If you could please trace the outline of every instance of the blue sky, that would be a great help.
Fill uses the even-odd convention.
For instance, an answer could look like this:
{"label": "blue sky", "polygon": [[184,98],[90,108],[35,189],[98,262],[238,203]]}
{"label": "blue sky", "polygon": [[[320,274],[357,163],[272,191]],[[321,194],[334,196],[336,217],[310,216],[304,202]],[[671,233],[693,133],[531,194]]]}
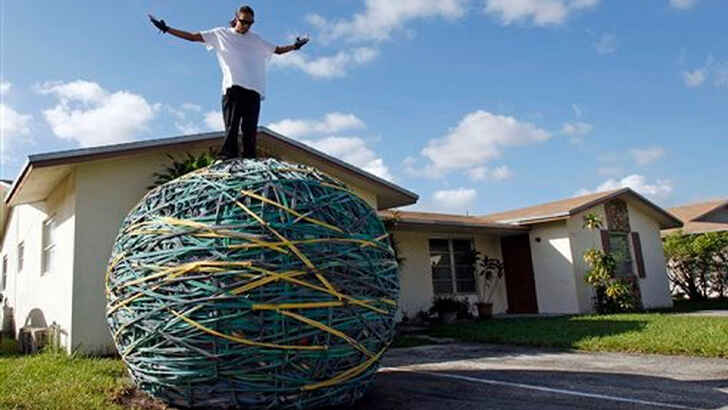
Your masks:
{"label": "blue sky", "polygon": [[[725,24],[726,5],[720,0],[647,0],[631,2],[596,0],[365,0],[279,1],[250,1],[257,14],[254,30],[274,44],[289,44],[296,35],[309,34],[313,41],[299,52],[274,57],[269,69],[267,98],[262,105],[261,124],[314,146],[420,194],[419,210],[483,214],[569,197],[580,193],[629,186],[661,205],[670,206],[728,196],[724,183],[727,174],[728,28]],[[226,25],[239,1],[72,1],[0,1],[2,13],[0,34],[2,79],[0,104],[4,178],[15,178],[29,154],[220,129],[220,72],[214,54],[197,44],[158,34],[145,17],[149,12],[165,19],[172,27],[195,31]]]}

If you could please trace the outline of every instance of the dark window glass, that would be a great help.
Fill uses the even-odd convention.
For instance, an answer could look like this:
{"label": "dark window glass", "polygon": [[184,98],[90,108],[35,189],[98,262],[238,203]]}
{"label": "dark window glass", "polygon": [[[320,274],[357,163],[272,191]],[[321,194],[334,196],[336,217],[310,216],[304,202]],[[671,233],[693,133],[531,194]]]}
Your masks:
{"label": "dark window glass", "polygon": [[615,277],[624,277],[633,275],[631,251],[627,233],[615,232],[609,232],[609,252],[614,257],[616,264]]}
{"label": "dark window glass", "polygon": [[430,239],[429,243],[430,247],[430,257],[433,287],[435,295],[459,293],[475,293],[476,287],[472,263],[469,253],[473,247],[472,240],[453,239],[455,240],[441,239]]}

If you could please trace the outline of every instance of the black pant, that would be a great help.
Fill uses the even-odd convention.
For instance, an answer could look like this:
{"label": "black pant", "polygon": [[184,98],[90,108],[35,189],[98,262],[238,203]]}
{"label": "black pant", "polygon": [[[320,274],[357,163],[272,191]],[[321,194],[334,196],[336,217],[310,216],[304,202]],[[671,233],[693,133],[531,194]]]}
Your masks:
{"label": "black pant", "polygon": [[240,156],[240,152],[238,140],[238,130],[242,121],[243,145],[243,158],[249,158],[254,159],[256,156],[256,139],[260,108],[260,96],[257,92],[234,85],[226,90],[225,94],[222,98],[222,110],[225,127],[226,137],[220,153],[220,157],[231,158],[235,158]]}

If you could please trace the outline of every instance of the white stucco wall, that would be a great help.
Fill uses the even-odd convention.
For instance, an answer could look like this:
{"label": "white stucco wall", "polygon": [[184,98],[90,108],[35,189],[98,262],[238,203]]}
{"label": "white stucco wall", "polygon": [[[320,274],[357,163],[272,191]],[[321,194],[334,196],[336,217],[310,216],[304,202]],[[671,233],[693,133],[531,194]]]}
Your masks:
{"label": "white stucco wall", "polygon": [[[666,269],[666,260],[660,234],[660,229],[657,221],[650,217],[628,201],[628,207],[631,229],[635,232],[639,232],[645,268],[645,278],[639,278],[642,301],[645,308],[671,307],[672,303]],[[634,247],[632,243],[632,251],[634,254]],[[637,272],[636,263],[634,272]],[[632,260],[636,261],[634,255]]]}
{"label": "white stucco wall", "polygon": [[599,217],[604,224],[606,224],[606,217],[604,205],[599,205],[576,214],[567,221],[567,225],[572,246],[572,253],[574,280],[579,308],[577,312],[583,313],[594,312],[593,303],[594,291],[592,287],[585,282],[584,278],[587,271],[587,266],[584,260],[584,255],[589,248],[602,249],[601,234],[599,230],[591,230],[583,228],[584,220],[584,216],[588,214],[594,214]]}
{"label": "white stucco wall", "polygon": [[[71,300],[73,280],[74,233],[75,225],[74,211],[75,201],[75,177],[72,173],[64,179],[48,197],[45,201],[15,206],[10,213],[2,246],[1,261],[3,256],[8,256],[7,286],[3,294],[6,300],[5,313],[13,312],[16,333],[26,324],[36,326],[51,325],[54,321],[61,327],[60,343],[70,349],[72,322]],[[56,222],[56,240],[54,266],[49,272],[41,273],[42,243],[43,223],[51,216]],[[18,246],[19,242],[24,242],[24,265],[22,271],[18,273]]]}
{"label": "white stucco wall", "polygon": [[[629,199],[627,202],[631,232],[639,232],[646,272],[646,278],[640,278],[639,283],[642,295],[642,301],[645,308],[664,307],[673,306],[669,293],[669,283],[667,279],[666,266],[658,222]],[[587,268],[582,256],[590,248],[602,249],[601,236],[599,231],[591,231],[583,228],[583,216],[592,213],[600,217],[604,225],[603,229],[607,228],[606,214],[604,205],[598,205],[573,216],[567,221],[568,229],[572,244],[572,257],[574,261],[574,275],[579,305],[579,312],[585,313],[593,311],[593,288],[584,282],[584,278]],[[635,249],[630,236],[630,247],[632,252],[633,270],[637,276],[636,258],[634,253]]]}
{"label": "white stucco wall", "polygon": [[[406,231],[396,230],[393,234],[398,244],[400,254],[405,260],[400,269],[400,285],[401,289],[399,305],[400,313],[412,317],[422,310],[426,311],[431,307],[434,295],[433,291],[429,249],[429,238],[450,238],[473,239],[476,250],[490,257],[494,257],[502,260],[499,237],[489,235],[457,234],[456,233],[448,234],[417,231]],[[503,313],[507,308],[505,281],[501,280],[493,296],[493,313]],[[458,295],[466,298],[473,304],[479,300],[476,294]]]}
{"label": "white stucco wall", "polygon": [[[560,221],[535,225],[529,233],[538,306],[539,313],[574,313],[580,311],[574,274],[572,248],[566,222]],[[535,239],[540,237],[540,242]]]}

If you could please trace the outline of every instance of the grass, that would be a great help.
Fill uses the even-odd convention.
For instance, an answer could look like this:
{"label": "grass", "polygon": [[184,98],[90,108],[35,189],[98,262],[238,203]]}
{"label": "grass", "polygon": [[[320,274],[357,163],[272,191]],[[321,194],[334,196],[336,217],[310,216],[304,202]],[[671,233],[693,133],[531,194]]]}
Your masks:
{"label": "grass", "polygon": [[[427,334],[437,337],[449,337],[468,342],[482,342],[577,349],[591,351],[616,351],[728,358],[728,318],[685,316],[662,312],[654,313],[601,316],[582,316],[495,320],[445,325],[428,330]],[[4,338],[0,343],[0,409],[118,409],[131,408],[159,409],[164,407],[150,403],[149,399],[139,394],[123,381],[124,365],[120,360],[85,357],[48,352],[30,356],[19,355],[14,341]],[[676,302],[674,312],[686,312],[707,309],[728,309],[728,301],[709,301],[705,302]],[[416,335],[399,335],[391,347],[410,347],[433,343]]]}
{"label": "grass", "polygon": [[600,316],[581,316],[546,318],[507,319],[439,326],[427,331],[430,335],[438,337],[451,337],[461,341],[566,348],[591,351],[631,352],[728,358],[728,318],[687,316],[659,313],[646,313],[644,314],[627,314]]}
{"label": "grass", "polygon": [[69,356],[64,353],[47,352],[31,356],[22,356],[17,353],[15,342],[6,338],[0,343],[0,409],[122,409],[111,401],[115,393],[123,388],[121,377],[123,373],[123,363],[119,360]]}

